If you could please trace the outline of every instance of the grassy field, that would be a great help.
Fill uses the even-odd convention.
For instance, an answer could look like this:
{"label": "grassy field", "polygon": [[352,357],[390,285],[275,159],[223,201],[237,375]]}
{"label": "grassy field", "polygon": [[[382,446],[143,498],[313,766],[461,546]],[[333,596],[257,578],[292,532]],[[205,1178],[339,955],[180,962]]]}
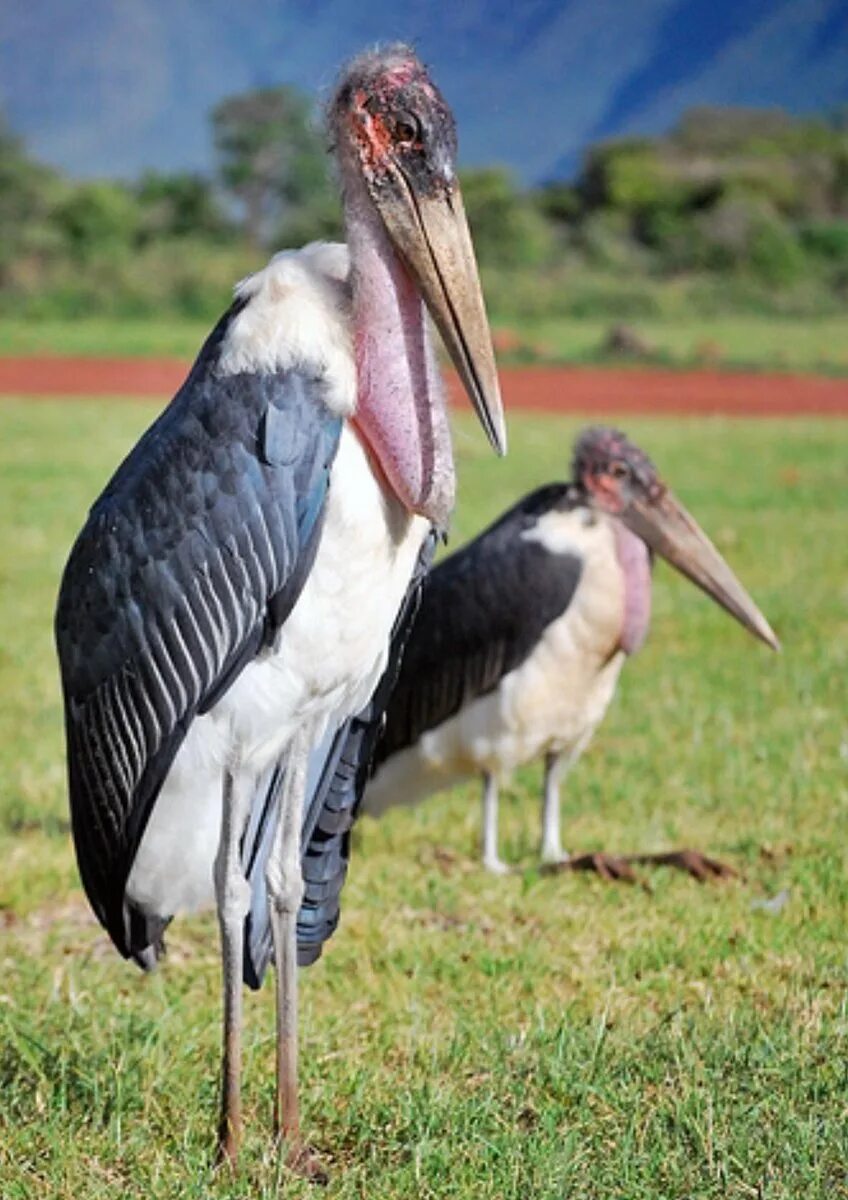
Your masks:
{"label": "grassy field", "polygon": [[51,354],[55,355],[169,357],[194,358],[209,332],[210,322],[176,317],[158,321],[149,319],[134,321],[125,319],[89,318],[78,320],[52,320],[34,321],[0,317],[0,355],[30,355]]}
{"label": "grassy field", "polygon": [[[651,349],[650,360],[659,364],[679,367],[738,368],[744,369],[836,373],[848,373],[848,317],[824,317],[806,320],[745,315],[679,319],[646,318],[627,322]],[[603,349],[613,321],[598,319],[560,319],[548,318],[516,326],[515,331],[527,345],[537,347],[540,356],[554,361],[587,363],[609,361],[610,355]]]}
{"label": "grassy field", "polygon": [[[784,318],[735,315],[726,317],[650,318],[627,321],[652,348],[650,360],[668,366],[768,369],[805,372],[848,373],[848,321],[847,317]],[[0,354],[72,354],[110,356],[176,356],[193,359],[209,328],[208,322],[195,322],[180,318],[157,321],[111,320],[99,317],[72,321],[45,320],[37,322],[0,318]],[[561,317],[526,322],[494,321],[503,339],[504,361],[533,359],[554,362],[602,362],[611,360],[603,348],[614,319]]]}
{"label": "grassy field", "polygon": [[[664,565],[657,568],[653,630],[647,648],[626,668],[614,708],[565,790],[569,849],[656,849],[691,843],[736,863],[746,880],[708,887],[671,873],[651,872],[651,891],[580,877],[543,878],[533,869],[539,770],[523,772],[503,806],[503,852],[527,870],[505,879],[489,878],[477,868],[478,798],[475,786],[359,827],[341,927],[320,964],[303,974],[303,1094],[307,1132],[333,1168],[328,1197],[631,1200],[788,1200],[848,1197],[848,876],[848,722],[848,583],[845,518],[848,424],[640,421],[628,425],[742,575],[784,642],[784,654],[772,656]],[[247,999],[246,1102],[249,1134],[239,1178],[211,1175],[219,1027],[216,931],[212,916],[176,922],[165,968],[146,978],[116,957],[89,915],[78,886],[67,825],[59,709],[50,625],[58,574],[87,505],[155,409],[138,403],[0,404],[0,1177],[2,1200],[308,1196],[315,1191],[281,1171],[269,1146],[273,1021],[270,989]],[[513,419],[511,457],[497,464],[467,421],[457,427],[461,490],[455,540],[468,536],[525,488],[566,472],[574,421]],[[787,902],[772,912],[753,903],[783,893]]]}

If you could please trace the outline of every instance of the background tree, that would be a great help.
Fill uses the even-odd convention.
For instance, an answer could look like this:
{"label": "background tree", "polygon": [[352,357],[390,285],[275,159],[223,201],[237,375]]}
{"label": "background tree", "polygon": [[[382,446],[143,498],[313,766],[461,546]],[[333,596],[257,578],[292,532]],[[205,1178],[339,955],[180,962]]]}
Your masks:
{"label": "background tree", "polygon": [[[777,111],[701,108],[684,115],[677,126],[661,136],[621,138],[588,146],[578,177],[524,188],[501,165],[463,172],[465,201],[492,312],[502,324],[568,316],[631,319],[672,311],[828,314],[844,311],[848,298],[848,121],[843,113],[801,118]],[[218,164],[215,177],[182,172],[150,172],[135,181],[71,179],[38,163],[0,117],[0,312],[37,316],[119,313],[133,317],[171,312],[212,320],[226,303],[234,280],[266,262],[268,250],[341,236],[340,207],[308,99],[294,88],[282,87],[234,95],[217,106],[211,119]]]}
{"label": "background tree", "polygon": [[531,267],[540,265],[550,253],[553,243],[552,231],[544,216],[530,199],[518,189],[509,171],[502,166],[462,171],[461,178],[463,197],[478,256],[483,265],[499,267]]}
{"label": "background tree", "polygon": [[256,90],[229,97],[218,104],[211,113],[214,141],[219,163],[219,179],[241,209],[244,234],[253,249],[270,245],[286,227],[309,225],[310,214],[316,216],[318,226],[327,225],[327,214],[334,211],[324,144],[311,119],[311,107],[308,99],[293,86],[281,86]]}
{"label": "background tree", "polygon": [[50,221],[52,207],[64,188],[57,173],[33,161],[28,155],[21,140],[10,129],[2,113],[0,113],[0,287],[8,284],[16,267],[26,270],[28,263],[41,258],[59,245],[60,237]]}
{"label": "background tree", "polygon": [[117,259],[133,250],[138,240],[140,215],[138,205],[129,188],[120,183],[109,181],[92,181],[78,184],[54,209],[52,217],[55,226],[60,232],[68,252],[75,261],[85,263],[98,259]]}
{"label": "background tree", "polygon": [[150,171],[144,174],[133,189],[140,211],[141,240],[145,242],[165,238],[194,238],[223,241],[232,239],[234,232],[233,223],[224,212],[211,181],[206,177],[189,172],[163,173]]}

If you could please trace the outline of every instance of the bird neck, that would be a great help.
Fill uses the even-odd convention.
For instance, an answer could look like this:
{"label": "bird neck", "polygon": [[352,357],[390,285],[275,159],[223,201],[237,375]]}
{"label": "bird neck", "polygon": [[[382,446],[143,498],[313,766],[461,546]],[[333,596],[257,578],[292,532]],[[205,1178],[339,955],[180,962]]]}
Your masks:
{"label": "bird neck", "polygon": [[377,462],[388,485],[407,510],[424,515],[440,528],[445,528],[454,503],[455,477],[443,385],[428,334],[425,308],[420,291],[393,246],[363,183],[355,179],[345,192],[346,233],[351,257],[352,319],[357,386],[357,409],[352,421]]}
{"label": "bird neck", "polygon": [[624,582],[624,601],[621,632],[619,642],[621,648],[628,656],[639,650],[647,637],[650,625],[652,590],[650,552],[645,542],[618,520],[612,520],[616,545],[616,554]]}

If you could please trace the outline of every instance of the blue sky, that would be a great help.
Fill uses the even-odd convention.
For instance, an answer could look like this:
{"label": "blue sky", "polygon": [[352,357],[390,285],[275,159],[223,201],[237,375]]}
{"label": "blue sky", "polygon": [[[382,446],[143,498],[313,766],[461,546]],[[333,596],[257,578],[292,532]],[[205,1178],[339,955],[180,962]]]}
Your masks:
{"label": "blue sky", "polygon": [[383,0],[9,0],[0,7],[0,105],[38,155],[75,175],[135,175],[146,167],[204,169],[211,164],[207,112],[221,96],[258,85],[292,81],[318,96],[329,87],[340,61],[369,43],[398,38],[414,41],[457,113],[463,163],[507,162],[526,182],[570,173],[587,141],[623,133],[666,130],[688,106],[705,103],[784,106],[798,112],[831,110],[848,102],[848,0],[474,0],[446,4],[412,0],[400,5]]}

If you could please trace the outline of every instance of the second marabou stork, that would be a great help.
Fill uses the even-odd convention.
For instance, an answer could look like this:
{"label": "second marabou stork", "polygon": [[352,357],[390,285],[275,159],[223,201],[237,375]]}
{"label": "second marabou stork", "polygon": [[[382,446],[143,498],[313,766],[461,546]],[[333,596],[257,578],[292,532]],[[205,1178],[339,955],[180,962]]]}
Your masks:
{"label": "second marabou stork", "polygon": [[[587,430],[575,444],[571,482],[547,484],[523,498],[478,537],[435,567],[424,584],[419,612],[408,641],[375,760],[376,772],[366,791],[362,810],[376,816],[395,804],[411,804],[475,774],[483,779],[483,863],[495,873],[506,872],[497,847],[498,785],[519,767],[544,755],[545,769],[540,860],[551,867],[591,868],[605,875],[633,877],[627,861],[610,855],[569,856],[563,852],[560,829],[560,784],[564,774],[586,747],[612,699],[623,663],[644,643],[650,621],[652,553],[665,558],[771,648],[779,648],[772,630],[720,554],[662,481],[647,456],[620,432],[601,427]],[[722,865],[688,850],[679,853],[631,857],[683,866],[698,877],[723,872]]]}
{"label": "second marabou stork", "polygon": [[444,531],[454,502],[454,468],[442,385],[426,328],[429,309],[494,447],[503,453],[505,435],[491,342],[455,169],[456,138],[452,114],[425,69],[406,46],[361,55],[344,70],[326,112],[343,192],[347,246],[318,244],[282,254],[237,288],[234,303],[210,335],[180,392],[122,463],[93,507],[65,566],[55,631],[63,682],[72,827],[82,879],[93,909],[122,954],[149,968],[161,953],[163,931],[174,915],[217,899],[224,973],[224,1033],[219,1156],[234,1161],[240,1140],[241,983],[258,986],[272,956],[276,965],[277,1049],[276,1127],[297,1165],[312,1170],[300,1143],[297,1091],[297,965],[314,961],[337,922],[354,812],[387,690],[390,640],[407,620],[437,532]]}

